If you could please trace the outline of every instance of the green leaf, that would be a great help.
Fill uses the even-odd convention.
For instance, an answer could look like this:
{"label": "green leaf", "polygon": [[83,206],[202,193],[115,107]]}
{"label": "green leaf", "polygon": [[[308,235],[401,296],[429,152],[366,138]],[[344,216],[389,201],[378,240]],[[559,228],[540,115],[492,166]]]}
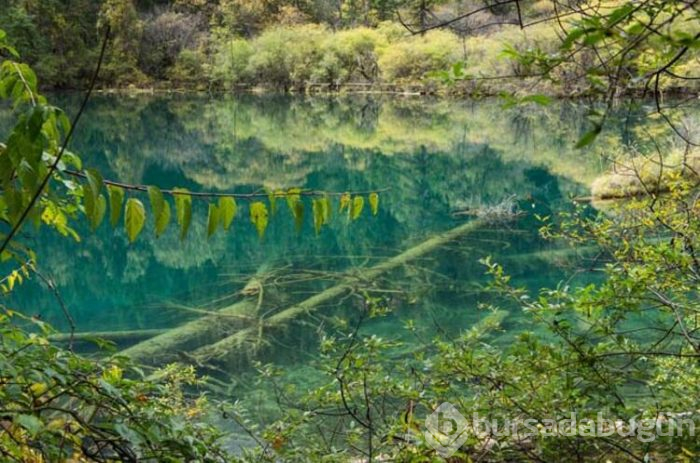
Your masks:
{"label": "green leaf", "polygon": [[270,203],[270,214],[274,216],[277,210],[277,204],[276,202],[277,198],[282,198],[285,196],[285,192],[281,190],[267,190],[269,205]]}
{"label": "green leaf", "polygon": [[107,203],[104,195],[100,194],[97,198],[97,201],[95,207],[94,217],[91,222],[91,226],[93,231],[97,229],[103,220],[106,212],[107,207]]}
{"label": "green leaf", "polygon": [[135,198],[129,198],[126,203],[125,218],[125,229],[130,243],[134,242],[141,231],[145,223],[145,209],[141,201]]}
{"label": "green leaf", "polygon": [[294,208],[295,204],[301,200],[301,195],[300,197],[301,189],[297,188],[290,188],[286,194],[287,205],[292,213],[294,212]]}
{"label": "green leaf", "polygon": [[91,189],[89,185],[83,185],[82,189],[83,195],[83,204],[86,217],[92,229],[92,226],[96,210],[96,198],[92,193]]}
{"label": "green leaf", "polygon": [[293,213],[295,224],[295,228],[297,232],[301,231],[303,226],[304,208],[304,203],[300,200],[295,203],[293,207]]}
{"label": "green leaf", "polygon": [[171,210],[169,202],[164,201],[162,210],[160,214],[156,219],[155,224],[155,228],[156,238],[160,237],[167,227],[169,223],[171,216]]}
{"label": "green leaf", "polygon": [[323,218],[323,223],[326,224],[330,223],[332,212],[332,208],[330,198],[325,194],[321,199],[322,212]]}
{"label": "green leaf", "polygon": [[106,211],[106,202],[104,198],[100,193],[103,185],[103,180],[99,172],[93,169],[88,169],[85,174],[88,184],[83,186],[83,203],[86,215],[93,231],[98,227],[102,220]]}
{"label": "green leaf", "polygon": [[121,213],[121,209],[125,194],[124,189],[113,185],[108,185],[107,189],[109,198],[110,210],[110,222],[112,227],[114,227],[118,224]]}
{"label": "green leaf", "polygon": [[257,231],[260,238],[263,237],[268,224],[268,213],[266,205],[262,202],[257,201],[250,204],[250,215],[251,221],[256,228]]}
{"label": "green leaf", "polygon": [[351,202],[351,197],[349,193],[343,193],[340,198],[340,203],[339,212],[343,212],[347,207],[348,210]]}
{"label": "green leaf", "polygon": [[304,207],[303,203],[301,199],[301,189],[297,188],[292,188],[288,190],[286,197],[287,204],[293,216],[296,230],[299,231],[301,230],[303,223]]}
{"label": "green leaf", "polygon": [[576,41],[586,33],[585,29],[581,28],[577,28],[571,30],[564,39],[559,47],[563,50],[569,50]]}
{"label": "green leaf", "polygon": [[632,2],[627,2],[622,6],[616,9],[608,15],[606,24],[606,28],[610,28],[616,25],[631,14],[635,8],[635,4]]}
{"label": "green leaf", "polygon": [[374,192],[370,193],[369,198],[368,197],[370,207],[372,214],[376,216],[378,212],[379,202],[379,197],[377,193]]}
{"label": "green leaf", "polygon": [[321,228],[324,223],[324,213],[323,208],[324,210],[323,202],[324,204],[324,199],[313,199],[312,204],[312,209],[314,228],[316,234],[319,235]]}
{"label": "green leaf", "polygon": [[177,221],[181,228],[180,239],[184,239],[186,236],[191,222],[192,212],[192,197],[186,189],[175,189],[173,191],[179,194],[175,194],[175,204]]}
{"label": "green leaf", "polygon": [[593,129],[584,134],[578,141],[575,146],[575,148],[579,149],[584,147],[590,144],[595,140],[602,130],[602,125],[596,124]]}
{"label": "green leaf", "polygon": [[103,183],[103,179],[101,175],[97,170],[93,169],[86,169],[86,177],[91,191],[95,199],[101,190]]}
{"label": "green leaf", "polygon": [[152,211],[154,216],[154,220],[157,221],[163,210],[165,201],[163,195],[161,191],[158,187],[154,186],[148,186],[148,193],[150,201]]}
{"label": "green leaf", "polygon": [[156,237],[160,237],[164,230],[166,229],[170,219],[170,208],[169,204],[165,199],[161,190],[155,186],[148,186],[148,193],[154,220]]}
{"label": "green leaf", "polygon": [[224,230],[228,231],[237,211],[237,205],[233,197],[221,197],[219,200],[220,219],[222,223]]}
{"label": "green leaf", "polygon": [[33,437],[37,435],[41,431],[44,426],[43,422],[38,418],[34,415],[20,414],[15,417],[15,422],[23,428]]}
{"label": "green leaf", "polygon": [[534,95],[529,95],[524,97],[519,101],[522,103],[526,103],[530,102],[535,103],[542,106],[546,106],[553,102],[551,98],[545,95],[536,94]]}
{"label": "green leaf", "polygon": [[357,220],[360,216],[362,212],[364,205],[364,198],[361,196],[355,196],[353,199],[350,211],[350,215],[352,220]]}
{"label": "green leaf", "polygon": [[211,236],[215,233],[220,221],[220,215],[221,217],[220,210],[216,204],[210,203],[208,208],[207,231],[207,237]]}

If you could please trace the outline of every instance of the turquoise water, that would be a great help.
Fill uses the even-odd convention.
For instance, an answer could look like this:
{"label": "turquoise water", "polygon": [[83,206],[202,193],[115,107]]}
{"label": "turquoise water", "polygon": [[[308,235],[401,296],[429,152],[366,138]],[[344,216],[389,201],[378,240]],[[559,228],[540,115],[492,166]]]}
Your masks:
{"label": "turquoise water", "polygon": [[[294,187],[341,192],[348,190],[381,190],[379,212],[373,217],[367,208],[357,222],[336,214],[331,224],[315,236],[308,203],[303,229],[298,234],[286,205],[281,203],[262,241],[258,238],[243,200],[231,231],[206,238],[206,202],[196,200],[189,238],[180,242],[175,225],[156,240],[151,221],[136,243],[129,245],[123,231],[104,224],[93,234],[81,226],[82,243],[75,243],[46,231],[31,239],[39,257],[38,270],[56,282],[63,300],[75,319],[78,331],[105,331],[171,327],[197,316],[196,310],[211,310],[237,301],[238,292],[253,274],[269,275],[270,293],[279,298],[270,313],[333,284],[347,270],[372,265],[472,218],[452,215],[454,211],[489,206],[513,195],[524,215],[517,221],[485,227],[397,271],[365,285],[394,313],[370,323],[366,329],[392,335],[410,319],[415,320],[425,333],[466,329],[483,315],[476,306],[491,299],[481,288],[486,279],[478,259],[490,254],[504,264],[517,283],[533,288],[553,285],[570,275],[572,265],[582,265],[563,254],[542,252],[559,246],[538,238],[536,214],[548,215],[570,207],[570,197],[586,195],[590,183],[603,168],[599,143],[584,151],[572,147],[587,127],[584,106],[563,102],[545,108],[530,106],[503,110],[498,101],[454,102],[417,98],[362,96],[333,97],[97,95],[92,101],[78,128],[72,148],[81,154],[85,165],[98,167],[106,179],[203,191],[249,192]],[[264,360],[303,363],[314,356],[319,332],[358,312],[356,297],[322,308],[293,329],[277,335],[261,355]],[[13,293],[11,305],[49,321],[64,332],[68,327],[55,297],[34,279]],[[613,124],[604,135],[606,151],[634,139],[628,123]],[[77,106],[79,95],[55,95],[56,103],[71,111]],[[515,312],[503,322],[507,331],[523,330],[522,319]]]}

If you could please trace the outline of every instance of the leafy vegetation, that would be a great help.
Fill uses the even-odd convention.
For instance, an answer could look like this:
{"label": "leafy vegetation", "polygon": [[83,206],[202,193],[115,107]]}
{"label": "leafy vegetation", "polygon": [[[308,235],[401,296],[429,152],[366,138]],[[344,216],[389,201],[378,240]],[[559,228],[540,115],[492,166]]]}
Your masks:
{"label": "leafy vegetation", "polygon": [[[203,419],[191,420],[208,412],[203,397],[191,400],[180,387],[195,385],[194,370],[174,366],[156,374],[160,381],[144,380],[143,373],[124,358],[116,357],[108,362],[87,359],[50,344],[47,327],[42,323],[25,317],[3,305],[0,317],[1,414],[0,453],[10,461],[182,461],[220,461],[225,454],[217,444],[218,434]],[[36,254],[20,237],[20,230],[28,221],[37,230],[43,225],[76,240],[81,240],[72,225],[80,212],[84,213],[90,228],[96,230],[106,216],[109,203],[111,224],[116,227],[122,214],[128,242],[134,242],[146,224],[146,209],[142,201],[127,192],[148,193],[157,236],[164,232],[170,218],[170,204],[157,186],[129,185],[105,180],[96,169],[83,169],[80,157],[66,149],[74,128],[63,111],[51,105],[38,91],[38,79],[30,66],[17,60],[19,53],[6,42],[6,33],[0,29],[0,52],[6,55],[0,66],[0,98],[10,102],[16,120],[5,142],[0,145],[1,178],[0,215],[3,225],[0,259],[8,266],[17,266],[2,282],[3,293],[9,293],[35,270]],[[229,229],[237,210],[233,194],[198,193],[205,197],[218,196],[218,203],[209,204],[208,237],[219,228]],[[178,188],[164,191],[174,198],[175,212],[182,240],[186,237],[192,218],[192,193]],[[294,190],[277,191],[271,197],[286,197],[298,228],[303,218],[303,196],[321,196],[328,215],[331,207],[326,192]],[[268,221],[265,203],[251,203],[251,219],[262,237]],[[248,200],[267,195],[254,193],[241,195]],[[356,205],[364,202],[361,196],[354,196]],[[124,378],[124,372],[136,375],[135,379]],[[351,214],[353,219],[359,218],[360,208]]]}
{"label": "leafy vegetation", "polygon": [[[48,341],[49,328],[37,320],[30,320],[15,312],[4,310],[0,317],[0,393],[1,413],[0,451],[3,461],[29,462],[72,461],[222,461],[225,454],[217,442],[221,434],[203,420],[210,409],[204,397],[191,397],[184,389],[197,384],[193,369],[170,366],[161,371],[158,382],[144,380],[144,374],[124,358],[116,357],[108,361],[91,360],[52,345]],[[31,332],[27,330],[20,325],[29,325],[34,328]]]}
{"label": "leafy vegetation", "polygon": [[[315,362],[316,388],[295,387],[290,373],[275,365],[260,366],[261,384],[271,389],[269,401],[279,406],[276,418],[260,422],[252,417],[271,412],[252,405],[261,401],[259,396],[235,410],[241,421],[264,441],[249,459],[304,461],[386,458],[402,461],[435,461],[434,450],[423,438],[427,417],[444,401],[454,404],[466,416],[466,438],[450,461],[469,461],[480,458],[490,461],[547,461],[552,460],[593,461],[603,457],[616,461],[693,461],[700,451],[695,434],[698,422],[697,376],[698,339],[695,253],[698,221],[689,211],[696,207],[696,178],[677,171],[668,173],[668,192],[615,203],[601,214],[584,205],[555,217],[542,217],[541,234],[548,239],[563,240],[577,249],[592,247],[598,251],[597,263],[604,279],[585,286],[563,284],[553,289],[533,290],[513,285],[504,268],[487,258],[481,261],[491,281],[484,291],[493,294],[493,302],[481,304],[482,320],[453,337],[445,325],[431,341],[411,319],[405,324],[406,336],[380,337],[371,329],[371,323],[393,314],[385,299],[369,290],[363,297],[364,312],[335,333],[320,335],[321,358]],[[552,428],[551,421],[575,418],[577,423],[604,418],[609,426],[590,432]],[[528,326],[505,340],[500,332],[506,313],[523,313]],[[514,423],[520,431],[512,433]]]}
{"label": "leafy vegetation", "polygon": [[[618,60],[625,60],[628,76],[615,82],[640,90],[645,82],[638,80],[658,65],[644,49],[671,54],[697,33],[690,9],[675,2],[645,2],[636,9],[619,0],[603,2],[596,16],[590,17],[585,6],[566,5],[561,11],[547,1],[518,3],[509,1],[487,7],[476,1],[388,1],[290,2],[283,0],[257,2],[245,0],[191,1],[82,0],[35,2],[12,0],[0,16],[0,24],[9,32],[13,44],[41,74],[44,85],[61,88],[84,88],[101,44],[96,38],[109,26],[112,36],[100,82],[101,87],[184,87],[198,89],[239,89],[260,86],[283,90],[334,90],[352,84],[390,90],[403,89],[474,94],[496,94],[528,88],[528,92],[564,95],[595,93],[605,86],[608,72]],[[696,89],[697,51],[690,47],[659,79],[661,89]],[[459,62],[458,84],[445,86],[440,75]],[[643,29],[646,20],[659,27],[657,36]],[[619,55],[629,43],[635,48]]]}
{"label": "leafy vegetation", "polygon": [[[234,223],[241,200],[246,200],[251,224],[261,239],[282,200],[298,232],[310,220],[317,235],[334,215],[346,214],[348,223],[379,212],[378,192],[328,192],[288,187],[250,193],[194,192],[106,180],[67,148],[83,106],[73,123],[39,93],[38,78],[30,66],[18,60],[18,51],[33,50],[32,60],[60,85],[63,79],[81,79],[81,70],[60,72],[71,65],[72,48],[57,52],[37,24],[55,39],[74,30],[112,32],[111,46],[98,58],[111,85],[144,85],[152,78],[229,87],[264,84],[287,90],[305,89],[316,82],[334,88],[360,77],[365,82],[431,79],[448,86],[466,82],[471,93],[505,90],[506,106],[520,103],[549,104],[541,94],[516,94],[526,82],[531,90],[603,96],[601,105],[590,109],[591,128],[578,139],[576,149],[600,142],[620,95],[651,90],[660,125],[642,123],[646,144],[623,148],[619,161],[631,163],[634,191],[621,191],[613,184],[604,196],[622,200],[612,205],[576,206],[564,214],[537,216],[542,237],[597,252],[591,269],[597,281],[532,290],[514,285],[505,268],[487,257],[481,260],[491,281],[484,293],[494,298],[478,307],[487,315],[454,337],[440,326],[432,341],[420,337],[413,322],[406,323],[406,332],[417,337],[409,345],[366,332],[365,321],[391,315],[388,299],[374,284],[379,276],[483,226],[531,219],[511,197],[496,207],[457,211],[477,218],[376,265],[350,277],[272,315],[245,313],[255,323],[183,356],[183,362],[220,372],[216,363],[254,337],[255,349],[263,344],[263,333],[341,296],[359,298],[359,314],[336,322],[326,318],[313,326],[319,336],[321,385],[299,394],[273,366],[260,366],[261,380],[270,385],[279,410],[275,422],[254,423],[242,402],[222,407],[259,445],[246,449],[242,459],[277,461],[361,460],[434,461],[436,453],[420,433],[443,400],[499,423],[530,423],[532,434],[498,433],[467,421],[463,442],[455,447],[454,461],[534,461],[567,460],[693,461],[700,453],[695,431],[700,409],[698,295],[700,231],[695,131],[685,113],[663,107],[662,90],[693,86],[693,72],[700,40],[696,2],[612,1],[590,8],[577,4],[551,24],[548,8],[536,3],[523,11],[518,1],[486,5],[460,15],[461,4],[441,2],[340,2],[335,9],[280,2],[182,2],[166,7],[116,0],[79,5],[96,16],[62,18],[59,2],[14,2],[1,13],[17,41],[0,32],[0,97],[11,104],[15,123],[0,150],[0,219],[3,225],[0,259],[11,269],[0,287],[9,294],[35,270],[36,255],[22,229],[28,223],[79,240],[74,224],[81,212],[93,231],[108,217],[113,227],[123,219],[125,238],[134,243],[147,225],[146,198],[156,237],[166,233],[169,220],[176,220],[181,241],[197,222],[208,237]],[[95,361],[49,344],[46,325],[3,306],[0,316],[0,454],[14,461],[217,461],[232,457],[221,450],[218,431],[206,424],[209,409],[201,396],[189,397],[196,369],[171,366],[148,377],[121,356]],[[547,430],[546,422],[573,416],[590,420],[604,414],[609,428],[590,435]],[[505,342],[497,334],[506,312],[519,312],[528,325]],[[466,33],[490,24],[494,17],[517,22],[486,37]],[[86,57],[96,48],[87,38],[70,44]],[[206,221],[195,220],[193,202],[206,198]],[[391,11],[412,35],[386,21]],[[461,35],[440,29],[462,21]],[[518,80],[514,89],[501,81],[509,73]],[[261,309],[263,285],[257,285],[258,302],[253,311]],[[480,24],[471,22],[480,11],[489,16]],[[331,32],[327,25],[360,27]],[[662,425],[670,426],[671,434],[658,434]],[[506,62],[507,70],[486,75]],[[478,82],[496,77],[494,87]],[[471,46],[479,60],[466,53]]]}

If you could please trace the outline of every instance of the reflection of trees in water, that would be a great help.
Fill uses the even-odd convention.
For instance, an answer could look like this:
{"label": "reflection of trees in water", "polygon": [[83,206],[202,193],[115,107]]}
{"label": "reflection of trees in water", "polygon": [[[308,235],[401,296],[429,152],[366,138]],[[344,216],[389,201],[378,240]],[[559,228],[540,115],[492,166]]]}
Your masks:
{"label": "reflection of trees in water", "polygon": [[[391,187],[390,191],[381,195],[380,215],[349,224],[340,216],[316,239],[310,221],[310,203],[303,233],[297,236],[285,204],[281,204],[261,245],[250,223],[243,203],[230,233],[204,239],[206,212],[203,203],[196,202],[190,239],[182,244],[173,228],[157,241],[149,229],[129,248],[121,230],[115,232],[104,226],[81,245],[80,270],[65,267],[72,248],[47,237],[36,245],[47,273],[62,275],[61,287],[68,302],[95,324],[111,316],[107,310],[117,310],[127,325],[149,318],[138,305],[171,299],[190,300],[197,295],[211,296],[232,290],[232,286],[211,289],[221,270],[238,271],[286,261],[300,266],[310,256],[346,256],[391,255],[413,241],[453,224],[449,213],[460,204],[491,204],[514,192],[520,197],[535,197],[543,204],[559,199],[563,193],[580,188],[577,181],[595,173],[582,154],[563,147],[564,140],[574,140],[579,125],[558,120],[553,109],[534,108],[519,130],[533,140],[529,147],[518,141],[525,137],[512,129],[511,122],[495,103],[466,104],[416,99],[381,99],[354,95],[348,98],[241,97],[212,100],[196,97],[122,97],[100,96],[93,101],[76,140],[75,150],[84,154],[85,164],[98,164],[108,177],[202,190],[213,188],[247,191],[259,188],[299,186],[339,191]],[[483,249],[500,249],[499,245],[486,241],[477,243]],[[34,301],[38,307],[53,307],[51,300]],[[347,259],[342,265],[362,264],[362,259]],[[335,260],[328,268],[341,265]]]}
{"label": "reflection of trees in water", "polygon": [[[278,185],[296,183],[308,173],[304,160],[316,153],[325,153],[334,145],[389,154],[409,153],[424,145],[429,152],[441,151],[448,155],[458,155],[457,143],[488,144],[508,159],[525,157],[533,162],[547,165],[558,173],[579,179],[588,167],[595,166],[595,160],[581,162],[581,156],[570,147],[583,126],[582,111],[567,103],[546,108],[529,107],[503,111],[497,102],[465,103],[413,98],[393,99],[354,95],[347,97],[244,96],[217,98],[140,96],[136,98],[101,96],[92,103],[89,116],[81,127],[79,146],[104,162],[121,177],[135,178],[146,170],[145,166],[134,166],[134,158],[143,159],[145,164],[157,164],[163,169],[180,171],[196,183],[222,172],[208,184],[212,187],[232,188],[238,185],[263,184],[273,177]],[[209,167],[206,175],[202,175],[203,166]],[[235,170],[238,175],[227,175]]]}

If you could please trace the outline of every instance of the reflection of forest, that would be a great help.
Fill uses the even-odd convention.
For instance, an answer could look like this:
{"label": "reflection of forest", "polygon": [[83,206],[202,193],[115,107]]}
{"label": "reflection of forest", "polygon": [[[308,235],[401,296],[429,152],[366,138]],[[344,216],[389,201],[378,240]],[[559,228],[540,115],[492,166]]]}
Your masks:
{"label": "reflection of forest", "polygon": [[481,155],[484,145],[508,162],[519,161],[545,166],[555,174],[589,181],[596,165],[595,157],[587,155],[583,163],[580,153],[573,149],[572,143],[585,127],[584,110],[566,102],[546,108],[522,107],[504,111],[497,102],[464,103],[421,99],[381,99],[355,95],[345,98],[262,96],[224,97],[216,100],[199,97],[154,97],[122,98],[101,95],[93,101],[91,111],[81,127],[80,150],[105,156],[110,166],[121,179],[135,181],[152,165],[181,170],[185,177],[205,187],[227,189],[240,185],[290,186],[302,183],[314,171],[349,168],[362,171],[371,176],[373,154],[412,156],[424,152],[459,159]]}
{"label": "reflection of forest", "polygon": [[[497,102],[463,103],[417,99],[378,99],[355,95],[345,98],[319,98],[252,96],[219,98],[142,96],[132,97],[96,96],[79,128],[73,148],[82,154],[85,164],[98,166],[106,177],[132,182],[185,187],[195,190],[216,189],[241,191],[294,186],[340,191],[391,188],[381,195],[380,215],[350,224],[337,217],[318,239],[314,235],[308,214],[303,234],[297,235],[284,205],[273,218],[262,246],[248,220],[248,211],[243,204],[231,232],[205,239],[206,204],[196,202],[190,239],[180,242],[173,227],[157,241],[149,229],[130,247],[122,232],[103,227],[95,234],[87,234],[79,248],[47,235],[37,244],[42,268],[56,278],[78,318],[96,326],[109,317],[111,327],[153,326],[152,311],[137,308],[166,300],[192,301],[230,292],[235,285],[220,284],[222,271],[247,272],[284,263],[300,265],[313,256],[347,256],[388,255],[423,236],[452,226],[451,209],[495,202],[513,193],[537,206],[536,212],[548,212],[563,195],[581,192],[599,169],[597,158],[574,150],[572,145],[583,129],[582,110],[565,102],[548,108],[523,107],[504,112]],[[55,303],[44,291],[24,291],[21,302],[55,313]],[[520,236],[512,249],[526,250],[538,240]],[[330,269],[363,263],[351,259],[322,263]],[[612,133],[604,135],[617,145],[619,137]],[[72,97],[62,97],[65,106],[72,106]],[[513,236],[494,238],[512,241]]]}

